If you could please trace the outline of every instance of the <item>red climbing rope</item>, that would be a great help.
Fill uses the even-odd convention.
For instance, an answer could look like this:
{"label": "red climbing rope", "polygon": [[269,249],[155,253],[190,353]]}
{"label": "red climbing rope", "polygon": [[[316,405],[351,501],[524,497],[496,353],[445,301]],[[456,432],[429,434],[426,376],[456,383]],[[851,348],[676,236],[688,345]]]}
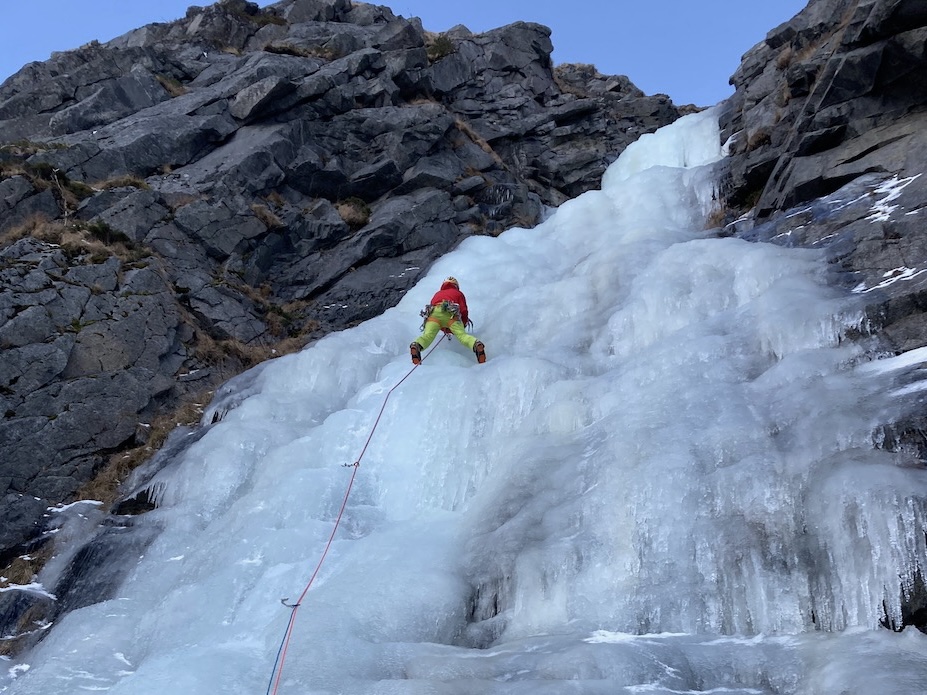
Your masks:
{"label": "red climbing rope", "polygon": [[[281,681],[284,663],[295,623],[297,611],[317,576],[330,549],[340,524],[362,459],[380,422],[383,413],[390,396],[421,364],[416,364],[388,391],[365,443],[357,459],[352,464],[342,464],[353,469],[340,508],[330,535],[316,566],[303,590],[295,604],[287,603],[287,598],[281,599],[282,603],[292,609],[289,621],[274,664],[267,690],[267,695],[276,695]],[[423,360],[427,358],[443,340],[439,340],[424,356]]]}

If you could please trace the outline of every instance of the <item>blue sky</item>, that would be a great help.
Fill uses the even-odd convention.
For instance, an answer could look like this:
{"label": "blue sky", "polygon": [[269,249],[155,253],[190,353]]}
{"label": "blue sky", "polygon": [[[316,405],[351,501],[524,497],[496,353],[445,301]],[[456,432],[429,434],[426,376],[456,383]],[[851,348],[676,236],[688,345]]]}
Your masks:
{"label": "blue sky", "polygon": [[[461,3],[442,0],[394,0],[384,3],[400,16],[420,16],[426,29],[440,32],[461,23],[477,33],[523,19],[551,27],[555,62],[593,63],[604,74],[624,74],[647,94],[666,93],[678,104],[694,103],[705,106],[716,103],[733,93],[727,79],[738,68],[742,54],[764,38],[768,31],[792,17],[806,5],[806,0],[701,0],[602,0],[582,3],[563,0],[470,0]],[[151,22],[168,21],[184,16],[189,0],[160,0],[151,3],[132,0],[31,0],[5,4],[0,32],[0,82],[30,61],[47,59],[53,51],[75,48],[91,40],[107,41],[129,30]]]}

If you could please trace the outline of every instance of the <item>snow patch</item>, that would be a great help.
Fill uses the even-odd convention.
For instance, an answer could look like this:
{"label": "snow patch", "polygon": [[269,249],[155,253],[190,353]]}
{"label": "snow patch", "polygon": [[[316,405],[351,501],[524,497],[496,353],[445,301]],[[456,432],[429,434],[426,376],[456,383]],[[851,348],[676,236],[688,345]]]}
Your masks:
{"label": "snow patch", "polygon": [[906,187],[922,174],[918,174],[914,176],[900,179],[897,175],[881,184],[874,192],[885,195],[873,205],[872,212],[866,219],[875,222],[886,221],[890,219],[893,212],[897,209],[898,205],[890,205],[890,203],[898,198]]}

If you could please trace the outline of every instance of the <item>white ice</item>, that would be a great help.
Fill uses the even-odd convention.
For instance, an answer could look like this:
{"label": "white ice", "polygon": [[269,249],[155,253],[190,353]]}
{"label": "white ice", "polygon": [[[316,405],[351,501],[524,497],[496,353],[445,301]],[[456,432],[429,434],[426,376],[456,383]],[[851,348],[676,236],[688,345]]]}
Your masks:
{"label": "white ice", "polygon": [[874,429],[912,404],[891,393],[917,364],[862,369],[865,356],[841,334],[861,321],[858,296],[825,287],[823,261],[816,252],[714,237],[703,229],[711,204],[715,161],[722,157],[715,111],[685,118],[630,147],[607,172],[602,188],[565,204],[538,228],[472,238],[440,260],[394,310],[237,379],[239,390],[212,408],[229,413],[155,481],[161,507],[138,520],[164,527],[114,599],[68,614],[5,681],[9,695],[57,695],[99,690],[118,695],[265,693],[290,613],[279,600],[299,596],[326,544],[353,468],[389,390],[409,372],[408,344],[418,331],[418,312],[448,273],[458,277],[490,359],[482,366],[458,343],[442,342],[391,396],[357,473],[343,522],[321,572],[299,610],[278,692],[290,694],[408,695],[558,693],[914,693],[927,681],[927,637],[911,629],[896,633],[878,627],[882,618],[900,620],[902,595],[923,570],[926,479],[921,465],[874,447]]}
{"label": "white ice", "polygon": [[29,593],[52,599],[56,599],[55,595],[47,591],[42,584],[35,582],[31,582],[27,584],[19,584],[11,583],[0,588],[0,593],[11,592],[20,592]]}

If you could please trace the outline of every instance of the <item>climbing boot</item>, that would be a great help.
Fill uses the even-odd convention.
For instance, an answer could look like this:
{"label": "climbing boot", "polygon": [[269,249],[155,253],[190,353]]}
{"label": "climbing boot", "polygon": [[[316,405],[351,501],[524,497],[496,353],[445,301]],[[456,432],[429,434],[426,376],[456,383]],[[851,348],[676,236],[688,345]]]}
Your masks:
{"label": "climbing boot", "polygon": [[417,365],[421,364],[421,348],[417,342],[411,342],[410,349],[411,357],[413,364]]}
{"label": "climbing boot", "polygon": [[485,363],[486,359],[486,353],[485,355],[484,345],[481,341],[477,341],[473,346],[473,350],[476,355],[477,361],[481,364]]}

